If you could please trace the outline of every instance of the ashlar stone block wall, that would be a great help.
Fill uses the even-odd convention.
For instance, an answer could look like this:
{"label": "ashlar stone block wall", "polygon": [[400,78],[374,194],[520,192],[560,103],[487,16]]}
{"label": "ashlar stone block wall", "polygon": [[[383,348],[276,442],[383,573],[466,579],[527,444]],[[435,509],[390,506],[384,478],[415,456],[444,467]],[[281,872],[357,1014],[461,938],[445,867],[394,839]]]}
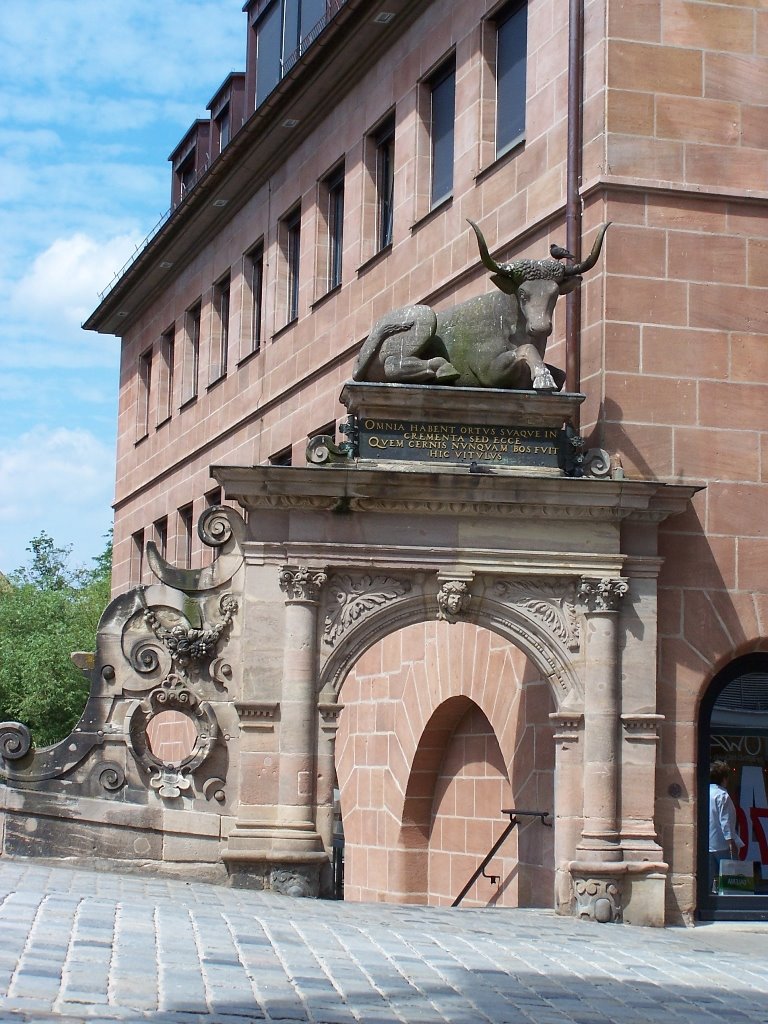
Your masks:
{"label": "ashlar stone block wall", "polygon": [[[657,826],[673,874],[667,897],[670,920],[690,916],[695,906],[698,708],[706,687],[717,671],[738,655],[768,648],[768,534],[764,512],[768,474],[768,86],[768,12],[762,2],[611,2],[607,6],[605,133],[590,143],[603,183],[589,192],[587,224],[611,220],[600,271],[586,282],[582,389],[587,393],[583,423],[595,441],[620,455],[627,476],[702,483],[689,512],[662,525],[659,552],[665,560],[660,579],[658,685],[659,711],[664,714],[657,793]],[[682,786],[682,796],[670,796],[672,785]]]}
{"label": "ashlar stone block wall", "polygon": [[[450,905],[508,823],[502,808],[553,810],[554,743],[548,714],[555,708],[550,688],[520,651],[488,630],[469,624],[428,622],[407,627],[376,643],[359,661],[343,685],[340,697],[343,706],[337,738],[337,768],[346,843],[345,898]],[[537,822],[527,822],[510,835],[486,871],[500,876],[496,885],[481,877],[464,899],[465,905],[552,906],[554,899],[553,831]]]}

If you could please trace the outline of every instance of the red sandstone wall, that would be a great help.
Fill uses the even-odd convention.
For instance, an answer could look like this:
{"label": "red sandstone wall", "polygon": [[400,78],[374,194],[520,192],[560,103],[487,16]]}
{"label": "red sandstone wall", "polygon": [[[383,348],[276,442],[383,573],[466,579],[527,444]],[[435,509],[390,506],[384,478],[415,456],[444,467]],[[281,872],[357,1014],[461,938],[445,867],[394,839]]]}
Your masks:
{"label": "red sandstone wall", "polygon": [[[336,398],[350,374],[355,344],[362,341],[379,315],[406,302],[426,300],[443,306],[493,287],[477,258],[477,248],[465,218],[478,219],[492,248],[509,241],[525,226],[560,214],[564,193],[567,36],[560,2],[535,0],[530,4],[526,143],[495,162],[488,96],[493,90],[482,54],[480,19],[495,3],[463,4],[437,0],[349,94],[330,97],[327,115],[258,194],[178,272],[124,338],[121,378],[116,501],[114,587],[118,592],[131,583],[130,536],[142,528],[150,539],[152,522],[168,514],[170,558],[175,558],[179,545],[176,509],[194,500],[196,517],[204,506],[202,494],[216,486],[208,471],[210,464],[257,465],[292,444],[295,463],[303,463],[307,434],[344,414]],[[455,44],[457,65],[454,199],[437,214],[423,219],[429,171],[423,123],[419,111],[419,81]],[[396,113],[394,241],[391,253],[364,267],[371,253],[364,148],[365,135],[394,106]],[[177,334],[173,415],[159,423],[154,398],[148,437],[136,443],[138,357],[175,323]],[[343,288],[326,298],[317,254],[321,229],[317,198],[318,180],[343,157],[346,163]],[[237,367],[249,330],[243,312],[243,254],[263,235],[265,242],[265,296],[264,339],[261,353]],[[299,319],[286,330],[277,230],[278,219],[300,200],[302,207]],[[212,287],[227,270],[231,271],[230,373],[209,389]],[[196,402],[181,409],[181,339],[185,309],[203,297],[199,392]],[[600,2],[587,4],[590,12],[589,69],[600,56]],[[520,251],[543,254],[551,240],[565,241],[562,227],[549,238],[546,222]],[[589,90],[597,88],[600,76],[591,72]],[[553,341],[553,359],[562,361],[562,353]],[[203,558],[195,536],[195,560]]]}
{"label": "red sandstone wall", "polygon": [[[586,246],[600,221],[612,219],[601,266],[585,282],[582,387],[587,394],[583,423],[594,441],[620,453],[627,475],[706,484],[689,513],[663,527],[660,615],[659,710],[668,716],[662,737],[657,799],[661,838],[673,868],[672,913],[691,911],[695,862],[695,739],[698,702],[716,668],[768,637],[768,539],[765,528],[768,347],[768,14],[761,0],[594,0],[586,5],[584,202]],[[564,241],[563,229],[548,226],[546,217],[560,218],[564,192],[566,40],[562,2],[531,0],[526,145],[492,167],[485,163],[478,21],[485,5],[434,3],[392,54],[382,58],[351,96],[343,97],[263,194],[252,198],[235,220],[184,269],[125,339],[119,429],[115,587],[128,585],[130,534],[168,513],[173,558],[174,510],[194,498],[199,513],[211,463],[253,464],[292,443],[298,462],[306,433],[340,414],[335,398],[351,369],[351,344],[362,339],[379,313],[404,302],[426,299],[443,305],[490,287],[477,262],[464,217],[479,218],[492,248],[503,244],[506,255],[544,252],[550,240]],[[264,232],[268,255],[266,342],[261,353],[208,392],[203,372],[197,404],[175,414],[135,446],[137,357],[202,294],[204,301],[202,367],[207,366],[208,302],[213,281],[229,267],[233,276],[231,331],[235,347],[244,333],[238,305],[242,253]],[[347,163],[344,287],[312,310],[319,296],[313,244],[303,246],[299,321],[271,341],[281,325],[275,283],[276,219],[301,197],[303,239],[311,243],[316,233],[315,181],[343,154]],[[457,59],[457,160],[453,203],[431,219],[418,223],[421,168],[414,82],[455,42]],[[363,137],[392,104],[397,104],[397,206],[393,252],[363,270]],[[549,358],[562,366],[562,315],[559,311]],[[362,779],[378,777],[362,739],[358,743]],[[375,844],[364,855],[386,872],[387,855]],[[516,250],[513,236],[539,220],[542,226]],[[667,796],[671,782],[683,783],[682,799]]]}
{"label": "red sandstone wall", "polygon": [[[583,390],[588,394],[584,419],[595,440],[620,454],[627,475],[703,484],[688,513],[663,525],[660,552],[664,557],[659,604],[659,711],[668,717],[662,731],[657,797],[660,838],[674,874],[668,903],[672,920],[691,913],[695,903],[697,718],[700,700],[715,672],[739,654],[768,647],[768,533],[766,529],[768,408],[768,16],[760,0],[729,3],[612,1],[609,6],[607,54],[607,131],[602,143],[605,187],[592,193],[588,224],[611,220],[601,272],[587,284]],[[682,798],[670,797],[668,787],[682,785]]]}
{"label": "red sandstone wall", "polygon": [[[356,900],[383,900],[447,904],[456,896],[507,824],[500,810],[512,806],[552,811],[554,750],[548,714],[554,707],[550,689],[518,650],[488,631],[471,625],[430,622],[408,627],[379,642],[362,657],[342,687],[343,707],[337,741],[337,768],[346,841],[345,898]],[[552,831],[535,822],[512,834],[487,870],[501,876],[498,887],[482,878],[465,897],[466,905],[552,905],[554,885]]]}

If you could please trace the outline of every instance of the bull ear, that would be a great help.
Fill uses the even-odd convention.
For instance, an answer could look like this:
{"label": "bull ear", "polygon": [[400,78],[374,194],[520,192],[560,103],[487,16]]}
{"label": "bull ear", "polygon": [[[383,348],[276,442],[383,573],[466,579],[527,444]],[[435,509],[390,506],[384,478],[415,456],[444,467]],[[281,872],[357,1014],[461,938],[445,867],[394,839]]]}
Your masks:
{"label": "bull ear", "polygon": [[493,274],[490,279],[503,293],[510,295],[515,294],[517,290],[517,283],[513,277],[502,274]]}
{"label": "bull ear", "polygon": [[559,291],[561,295],[565,295],[571,292],[581,285],[583,278],[578,275],[572,276],[574,277],[566,278],[559,283]]}

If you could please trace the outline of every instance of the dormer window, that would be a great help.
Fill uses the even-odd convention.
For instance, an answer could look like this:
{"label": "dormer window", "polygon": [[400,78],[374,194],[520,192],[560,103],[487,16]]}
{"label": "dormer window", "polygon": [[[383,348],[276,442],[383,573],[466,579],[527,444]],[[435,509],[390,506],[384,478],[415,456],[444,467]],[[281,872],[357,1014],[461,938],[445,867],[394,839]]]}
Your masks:
{"label": "dormer window", "polygon": [[211,115],[211,125],[210,146],[212,159],[218,157],[230,142],[233,136],[243,124],[244,114],[245,76],[244,72],[231,72],[218,89],[207,107]]}
{"label": "dormer window", "polygon": [[180,185],[180,197],[182,200],[194,184],[196,176],[195,167],[195,150],[193,149],[184,161],[179,168],[177,173]]}
{"label": "dormer window", "polygon": [[215,120],[217,131],[219,152],[221,152],[229,142],[231,137],[231,132],[230,109],[228,103]]}
{"label": "dormer window", "polygon": [[275,0],[271,3],[257,3],[252,0],[247,6],[251,9],[251,32],[248,45],[249,87],[250,100],[257,108],[261,104],[314,41],[333,15],[332,6],[324,0]]}
{"label": "dormer window", "polygon": [[186,198],[208,166],[209,161],[211,121],[201,119],[194,122],[169,158],[173,167],[171,201],[173,208]]}

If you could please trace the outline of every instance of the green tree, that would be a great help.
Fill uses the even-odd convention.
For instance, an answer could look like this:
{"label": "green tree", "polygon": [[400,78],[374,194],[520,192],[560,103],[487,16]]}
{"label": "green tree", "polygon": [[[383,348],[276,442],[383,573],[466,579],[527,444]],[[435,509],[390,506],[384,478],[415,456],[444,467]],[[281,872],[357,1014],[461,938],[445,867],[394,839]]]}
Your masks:
{"label": "green tree", "polygon": [[82,712],[89,690],[88,681],[70,660],[71,651],[93,650],[98,621],[110,598],[111,536],[107,537],[106,549],[94,560],[94,568],[70,569],[69,562],[71,548],[57,548],[52,538],[43,532],[33,539],[27,549],[32,555],[29,566],[10,574],[8,588],[0,588],[0,720],[17,720],[29,725],[37,746],[47,745],[64,738],[71,730]]}

